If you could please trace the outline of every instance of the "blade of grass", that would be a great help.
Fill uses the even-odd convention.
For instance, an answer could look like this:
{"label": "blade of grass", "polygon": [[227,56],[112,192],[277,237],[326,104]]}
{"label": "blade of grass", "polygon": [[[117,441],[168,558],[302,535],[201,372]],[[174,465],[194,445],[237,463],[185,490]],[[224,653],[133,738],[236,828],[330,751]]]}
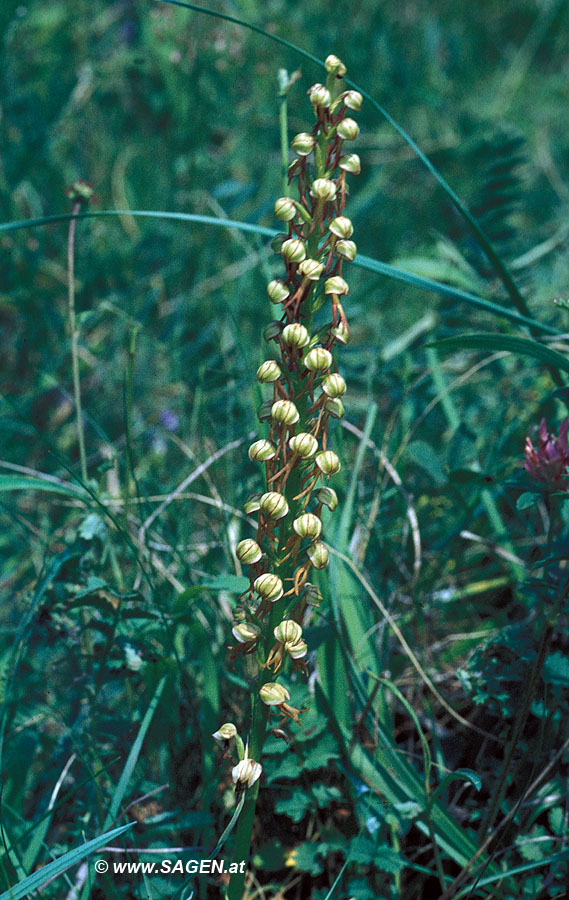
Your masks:
{"label": "blade of grass", "polygon": [[[359,254],[354,261],[354,265],[369,271],[474,307],[524,326],[534,331],[555,335],[563,334],[559,329],[472,294],[434,280],[413,274],[385,263]],[[145,217],[176,221],[189,221],[205,225],[232,228],[270,238],[278,234],[275,230],[241,221],[185,213],[136,210],[129,210],[128,215],[135,217]],[[5,223],[0,223],[0,233],[7,232],[59,222],[66,222],[71,218],[70,214],[59,214],[32,219]],[[121,210],[86,211],[77,218],[119,217],[125,213]]]}
{"label": "blade of grass", "polygon": [[25,476],[7,475],[0,475],[0,492],[20,490],[29,490],[51,492],[73,497],[85,501],[89,496],[79,487],[66,483],[57,483],[50,480]]}
{"label": "blade of grass", "polygon": [[428,347],[438,347],[442,349],[477,349],[497,351],[508,351],[512,353],[536,359],[555,369],[569,373],[569,359],[561,353],[539,343],[520,336],[488,333],[475,333],[446,338],[432,343]]}
{"label": "blade of grass", "polygon": [[168,676],[163,676],[158,684],[141,724],[112,797],[109,809],[103,827],[107,828],[116,818],[142,748],[143,743],[159,703]]}
{"label": "blade of grass", "polygon": [[551,866],[561,861],[569,859],[569,847],[562,851],[539,860],[524,863],[506,870],[502,872],[487,876],[464,887],[456,896],[456,900],[460,900],[460,898],[472,896],[472,892],[479,888],[502,880],[515,875],[522,874],[544,866]]}
{"label": "blade of grass", "polygon": [[107,832],[64,854],[60,857],[24,879],[0,895],[0,900],[23,900],[41,888],[43,884],[57,877],[129,829],[137,823],[132,822]]}

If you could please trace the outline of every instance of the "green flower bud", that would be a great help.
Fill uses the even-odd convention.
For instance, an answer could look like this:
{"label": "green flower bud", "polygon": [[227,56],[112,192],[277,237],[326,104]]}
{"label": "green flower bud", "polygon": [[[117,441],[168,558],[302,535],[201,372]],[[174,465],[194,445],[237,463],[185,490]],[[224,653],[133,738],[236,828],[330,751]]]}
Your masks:
{"label": "green flower bud", "polygon": [[296,263],[303,261],[306,257],[306,248],[303,240],[296,238],[291,238],[284,241],[281,250],[282,254],[289,262]]}
{"label": "green flower bud", "polygon": [[317,586],[307,582],[305,588],[303,595],[303,600],[308,604],[312,606],[319,607],[322,602],[322,595]]}
{"label": "green flower bud", "polygon": [[274,519],[279,519],[288,514],[289,507],[285,497],[279,492],[270,491],[263,494],[260,499],[260,510],[267,516]]}
{"label": "green flower bud", "polygon": [[331,294],[344,295],[349,293],[349,287],[346,281],[340,276],[335,275],[329,278],[325,281],[324,288],[326,295]]}
{"label": "green flower bud", "polygon": [[252,539],[246,539],[239,542],[236,547],[236,555],[240,562],[246,565],[256,564],[262,558],[262,552],[258,543]]}
{"label": "green flower bud", "polygon": [[316,465],[324,475],[329,476],[337,474],[341,468],[341,464],[336,452],[329,450],[322,451],[316,456],[315,461]]}
{"label": "green flower bud", "polygon": [[287,197],[282,197],[277,199],[274,206],[274,213],[276,218],[281,221],[291,221],[296,216],[297,212],[294,201]]}
{"label": "green flower bud", "polygon": [[295,405],[292,401],[284,400],[278,400],[271,406],[271,414],[273,419],[279,424],[292,425],[299,421],[299,414]]}
{"label": "green flower bud", "polygon": [[260,439],[252,444],[249,449],[248,454],[251,461],[256,461],[265,462],[273,459],[276,455],[276,449],[268,440]]}
{"label": "green flower bud", "polygon": [[340,240],[336,242],[334,249],[337,255],[350,261],[355,259],[357,252],[357,247],[354,241],[348,240]]}
{"label": "green flower bud", "polygon": [[336,195],[336,185],[332,180],[325,178],[318,178],[311,184],[311,195],[317,199],[326,201],[330,201],[334,199]]}
{"label": "green flower bud", "polygon": [[318,448],[318,442],[316,438],[309,433],[302,432],[292,437],[288,442],[289,448],[298,456],[302,459],[307,459],[313,456],[316,452]]}
{"label": "green flower bud", "polygon": [[353,226],[351,220],[344,216],[338,216],[331,221],[329,225],[329,231],[337,237],[342,239],[346,239],[351,237],[353,233]]}
{"label": "green flower bud", "polygon": [[329,552],[326,547],[322,542],[316,542],[308,547],[307,552],[308,557],[313,566],[317,569],[323,569],[329,564]]}
{"label": "green flower bud", "polygon": [[338,498],[336,492],[330,487],[324,486],[317,489],[315,496],[318,502],[327,507],[330,511],[334,511],[338,505]]}
{"label": "green flower bud", "polygon": [[282,581],[278,576],[271,573],[266,573],[256,578],[253,584],[254,590],[265,600],[273,604],[282,597],[284,590]]}
{"label": "green flower bud", "polygon": [[358,137],[360,129],[357,123],[352,118],[345,118],[338,124],[337,131],[337,136],[343,140],[354,140]]}
{"label": "green flower bud", "polygon": [[247,499],[243,507],[244,512],[249,515],[259,510],[260,506],[261,493],[252,493]]}
{"label": "green flower bud", "polygon": [[339,419],[343,417],[345,413],[345,409],[341,399],[337,398],[328,398],[325,403],[325,410],[334,418]]}
{"label": "green flower bud", "polygon": [[257,415],[260,422],[269,420],[272,416],[271,410],[272,410],[273,400],[267,400],[260,405],[257,411]]}
{"label": "green flower bud", "polygon": [[292,148],[297,155],[302,157],[310,154],[314,148],[315,144],[315,139],[311,134],[305,133],[298,133],[293,139],[291,144]]}
{"label": "green flower bud", "polygon": [[292,349],[301,349],[309,344],[310,337],[306,327],[299,323],[292,323],[285,326],[282,333],[282,340],[285,345]]}
{"label": "green flower bud", "polygon": [[217,741],[223,743],[232,739],[237,735],[237,731],[236,726],[232,723],[225,723],[211,736]]}
{"label": "green flower bud", "polygon": [[361,110],[363,99],[362,94],[355,90],[348,90],[341,95],[341,99],[343,100],[345,106],[350,109],[357,112]]}
{"label": "green flower bud", "polygon": [[270,301],[275,304],[283,302],[290,297],[290,291],[284,281],[277,279],[270,282],[267,286],[267,291]]}
{"label": "green flower bud", "polygon": [[289,641],[293,642],[299,640],[302,636],[302,629],[299,624],[292,620],[284,620],[274,628],[274,633],[275,639],[281,643],[285,643]]}
{"label": "green flower bud", "polygon": [[282,684],[267,682],[259,689],[259,696],[263,703],[269,706],[282,704],[290,699],[290,695],[288,691]]}
{"label": "green flower bud", "polygon": [[321,372],[326,371],[330,368],[333,359],[331,352],[321,347],[315,347],[307,353],[303,361],[304,366],[312,372]]}
{"label": "green flower bud", "polygon": [[319,279],[324,269],[324,264],[315,259],[308,258],[299,263],[298,270],[299,274],[312,281],[315,281]]}
{"label": "green flower bud", "polygon": [[315,83],[307,92],[310,102],[314,109],[321,108],[326,108],[330,106],[331,100],[330,91],[320,83]]}
{"label": "green flower bud", "polygon": [[293,529],[299,537],[304,538],[316,539],[320,536],[322,528],[321,520],[315,515],[311,513],[304,513],[293,521]]}
{"label": "green flower bud", "polygon": [[248,789],[258,780],[262,772],[262,765],[249,758],[243,758],[232,770],[232,777],[234,784],[238,784],[245,785]]}
{"label": "green flower bud", "polygon": [[344,155],[341,157],[338,164],[341,169],[351,174],[357,175],[361,173],[361,164],[360,157],[355,153]]}
{"label": "green flower bud", "polygon": [[322,382],[322,390],[329,398],[337,398],[343,396],[346,391],[346,383],[343,377],[336,372],[325,377]]}
{"label": "green flower bud", "polygon": [[270,244],[272,250],[276,253],[280,253],[282,246],[283,242],[287,239],[288,235],[283,233],[279,233],[273,237]]}
{"label": "green flower bud", "polygon": [[330,54],[325,61],[326,70],[329,74],[333,74],[339,77],[344,77],[347,71],[345,64],[334,54]]}
{"label": "green flower bud", "polygon": [[272,340],[278,340],[282,332],[283,327],[281,322],[277,320],[272,320],[265,328],[263,332],[264,340],[269,343]]}
{"label": "green flower bud", "polygon": [[285,649],[292,659],[294,660],[303,658],[307,653],[307,645],[305,641],[301,639],[293,642],[288,640],[285,644]]}
{"label": "green flower bud", "polygon": [[281,370],[278,364],[275,360],[267,360],[261,364],[256,373],[258,379],[260,383],[271,383],[277,381],[281,375]]}
{"label": "green flower bud", "polygon": [[252,623],[243,621],[232,627],[232,632],[236,640],[241,643],[252,643],[257,640],[261,633],[261,629],[256,625]]}

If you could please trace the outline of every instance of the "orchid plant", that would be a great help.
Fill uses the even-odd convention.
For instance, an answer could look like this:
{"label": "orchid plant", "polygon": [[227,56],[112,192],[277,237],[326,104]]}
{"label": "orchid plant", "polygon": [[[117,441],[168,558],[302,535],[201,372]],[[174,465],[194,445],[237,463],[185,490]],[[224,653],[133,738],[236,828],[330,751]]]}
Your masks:
{"label": "orchid plant", "polygon": [[[308,607],[320,604],[320,590],[308,580],[312,571],[326,569],[330,553],[322,539],[322,510],[335,510],[339,499],[328,481],[341,470],[340,458],[329,445],[329,422],[344,415],[345,380],[338,372],[333,352],[349,340],[349,326],[342,303],[350,288],[344,277],[344,264],[356,258],[352,223],[345,213],[348,175],[360,173],[360,158],[346,148],[359,135],[359,126],[349,113],[360,110],[363,96],[355,90],[344,90],[345,65],[333,54],[326,59],[327,84],[314,84],[307,93],[316,119],[311,131],[297,134],[291,142],[295,157],[288,170],[288,179],[297,196],[283,196],[275,202],[275,216],[288,229],[273,241],[273,250],[282,257],[284,272],[268,284],[266,294],[278,313],[264,331],[264,340],[275,349],[257,370],[257,380],[271,392],[258,411],[259,420],[267,429],[267,435],[251,443],[249,457],[263,466],[264,490],[250,497],[245,504],[245,513],[258,515],[256,537],[243,539],[235,549],[240,563],[249,566],[249,587],[239,599],[235,614],[233,657],[244,655],[256,661],[251,693],[252,709],[248,740],[245,746],[233,723],[225,723],[214,736],[229,748],[233,741],[239,760],[232,771],[237,793],[243,801],[232,855],[237,861],[248,857],[257,796],[261,782],[263,746],[272,714],[280,714],[280,728],[272,730],[283,737],[282,727],[289,719],[301,727],[301,711],[290,704],[289,690],[275,679],[287,662],[302,673],[307,673],[307,646],[302,633]],[[237,900],[243,895],[244,873],[233,874],[227,892],[228,900]],[[315,324],[315,316],[327,302],[332,318],[320,327]]]}

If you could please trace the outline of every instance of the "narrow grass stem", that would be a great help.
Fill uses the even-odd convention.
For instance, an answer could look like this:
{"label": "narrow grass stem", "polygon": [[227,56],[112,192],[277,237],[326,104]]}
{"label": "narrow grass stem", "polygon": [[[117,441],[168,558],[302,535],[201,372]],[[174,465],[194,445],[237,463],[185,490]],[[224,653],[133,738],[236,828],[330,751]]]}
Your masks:
{"label": "narrow grass stem", "polygon": [[78,200],[74,205],[69,226],[67,255],[68,267],[68,316],[71,345],[72,367],[73,386],[76,415],[76,422],[82,480],[85,484],[87,480],[87,468],[83,429],[78,350],[78,331],[76,323],[75,300],[74,254],[77,217],[83,205]]}

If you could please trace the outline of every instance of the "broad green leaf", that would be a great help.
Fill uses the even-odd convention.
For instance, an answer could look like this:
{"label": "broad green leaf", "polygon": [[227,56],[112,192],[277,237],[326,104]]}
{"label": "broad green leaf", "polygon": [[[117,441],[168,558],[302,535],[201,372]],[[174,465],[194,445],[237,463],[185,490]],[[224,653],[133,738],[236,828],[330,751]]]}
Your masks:
{"label": "broad green leaf", "polygon": [[516,502],[516,508],[520,511],[522,511],[533,506],[537,504],[538,497],[535,493],[529,492],[525,492],[519,496]]}
{"label": "broad green leaf", "polygon": [[561,652],[555,652],[548,655],[544,665],[543,676],[544,680],[548,683],[564,686],[569,686],[569,658]]}
{"label": "broad green leaf", "polygon": [[289,854],[287,861],[287,865],[291,865],[299,871],[307,872],[312,875],[316,876],[322,872],[322,860],[326,858],[329,848],[327,843],[313,843],[305,842],[296,846],[293,851]]}
{"label": "broad green leaf", "polygon": [[341,791],[336,786],[330,786],[320,783],[318,783],[312,786],[312,794],[319,808],[324,808],[333,802],[341,801],[342,797]]}
{"label": "broad green leaf", "polygon": [[306,770],[315,770],[321,768],[326,768],[331,760],[340,758],[340,753],[335,739],[332,734],[326,733],[315,742],[313,746],[307,748],[306,755],[303,762],[303,768]]}
{"label": "broad green leaf", "polygon": [[293,791],[292,794],[278,800],[275,804],[275,809],[276,813],[285,815],[295,823],[299,823],[305,816],[312,802],[311,796],[304,791],[298,788]]}

